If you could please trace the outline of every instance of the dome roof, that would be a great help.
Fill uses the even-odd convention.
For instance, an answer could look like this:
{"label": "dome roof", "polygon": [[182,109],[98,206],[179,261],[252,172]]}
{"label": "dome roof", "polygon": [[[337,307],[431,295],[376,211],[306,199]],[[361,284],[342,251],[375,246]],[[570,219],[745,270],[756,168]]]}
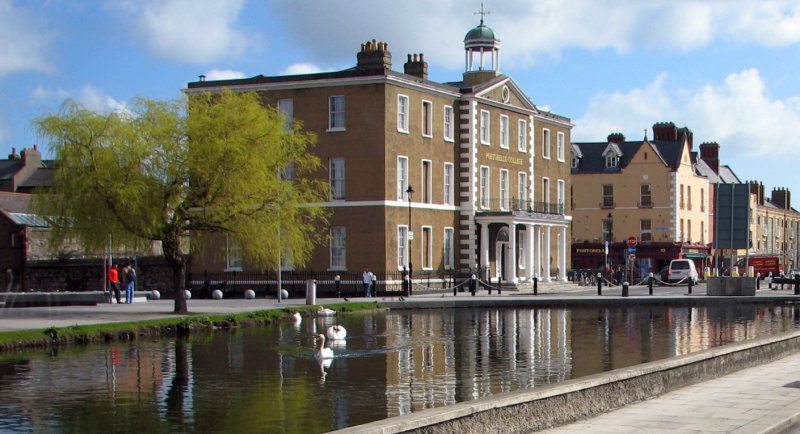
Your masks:
{"label": "dome roof", "polygon": [[499,39],[493,30],[487,26],[483,25],[483,20],[481,20],[481,23],[476,27],[470,30],[466,35],[464,39],[465,42],[472,40],[499,40]]}

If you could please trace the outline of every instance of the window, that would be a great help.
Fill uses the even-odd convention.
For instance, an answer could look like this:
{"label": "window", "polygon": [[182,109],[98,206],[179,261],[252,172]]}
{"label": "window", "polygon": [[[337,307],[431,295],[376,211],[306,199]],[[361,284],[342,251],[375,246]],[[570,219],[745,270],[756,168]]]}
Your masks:
{"label": "window", "polygon": [[422,187],[422,203],[431,203],[432,199],[431,188],[432,188],[431,181],[431,161],[427,160],[422,160],[422,177],[421,181]]}
{"label": "window", "polygon": [[345,130],[345,98],[343,95],[329,96],[329,122],[328,131],[340,131]]}
{"label": "window", "polygon": [[700,193],[700,202],[701,212],[705,212],[705,197],[704,190],[705,189],[701,188]]}
{"label": "window", "polygon": [[615,153],[612,151],[610,151],[606,153],[605,160],[605,167],[608,168],[613,168],[618,166],[619,162],[619,156]]}
{"label": "window", "polygon": [[398,95],[397,120],[397,128],[399,132],[408,133],[409,131],[409,97],[401,94],[402,95]]}
{"label": "window", "polygon": [[603,221],[603,225],[602,229],[603,233],[603,240],[610,243],[614,241],[613,228],[613,219],[609,218],[605,218]]}
{"label": "window", "polygon": [[571,168],[573,169],[577,169],[580,161],[579,157],[575,156],[573,156],[571,160]]}
{"label": "window", "polygon": [[692,203],[691,186],[687,186],[687,208],[688,210],[692,210]]}
{"label": "window", "polygon": [[449,205],[454,205],[454,194],[453,183],[454,167],[452,163],[444,163],[444,193],[443,199],[444,204]]}
{"label": "window", "polygon": [[680,187],[680,209],[684,209],[684,185],[681,184]]}
{"label": "window", "polygon": [[518,150],[522,152],[527,152],[527,122],[524,120],[518,120]]}
{"label": "window", "polygon": [[346,232],[344,227],[336,226],[332,226],[330,232],[331,239],[330,244],[330,267],[333,269],[346,269],[346,264],[345,260],[346,254]]}
{"label": "window", "polygon": [[296,167],[295,162],[289,162],[287,166],[280,171],[280,178],[283,180],[291,181],[295,179]]}
{"label": "window", "polygon": [[700,223],[700,232],[701,230],[700,237],[700,242],[701,244],[705,244],[705,232],[704,221],[701,220]]}
{"label": "window", "polygon": [[509,149],[509,119],[507,115],[500,115],[500,147],[504,149]]}
{"label": "window", "polygon": [[508,196],[508,192],[509,184],[508,186],[509,179],[508,174],[508,170],[504,169],[500,169],[500,206],[501,210],[507,210],[509,205]]}
{"label": "window", "polygon": [[241,271],[243,263],[241,245],[240,241],[232,235],[228,234],[226,237],[226,271]]}
{"label": "window", "polygon": [[640,222],[640,241],[646,242],[647,241],[652,241],[651,224],[651,219],[641,219]]}
{"label": "window", "polygon": [[482,110],[480,120],[480,138],[481,144],[490,145],[490,124],[489,126],[490,118],[490,114],[487,110]]}
{"label": "window", "polygon": [[684,219],[680,219],[680,228],[679,239],[680,241],[684,241]]}
{"label": "window", "polygon": [[406,191],[408,187],[408,158],[404,156],[398,156],[397,165],[397,201],[403,201],[407,200],[406,195]]}
{"label": "window", "polygon": [[432,269],[432,228],[429,226],[423,226],[422,229],[422,269]]}
{"label": "window", "polygon": [[280,113],[284,116],[284,127],[286,131],[291,131],[293,122],[293,99],[278,99],[278,109]]}
{"label": "window", "polygon": [[557,157],[558,161],[563,162],[565,161],[565,134],[562,132],[557,132]]}
{"label": "window", "polygon": [[428,101],[422,101],[422,135],[426,137],[432,137],[432,115],[433,109],[432,102]]}
{"label": "window", "polygon": [[480,169],[480,206],[483,208],[489,208],[489,167],[481,166]]}
{"label": "window", "polygon": [[688,219],[687,220],[687,233],[686,240],[691,243],[692,239],[692,220]]}
{"label": "window", "polygon": [[607,184],[602,186],[602,196],[603,202],[602,200],[601,208],[613,208],[614,204],[613,185]]}
{"label": "window", "polygon": [[518,267],[522,269],[526,268],[527,259],[525,244],[525,240],[527,232],[523,231],[518,233],[519,237],[518,238],[517,246],[518,250],[517,254],[518,260]]}
{"label": "window", "polygon": [[449,270],[454,268],[454,229],[451,227],[445,227],[444,230],[443,255],[443,264],[445,270]]}
{"label": "window", "polygon": [[550,182],[549,178],[543,176],[542,181],[542,198],[548,209],[549,212],[550,202]]}
{"label": "window", "polygon": [[542,158],[546,159],[550,159],[550,133],[549,129],[544,129],[542,132]]}
{"label": "window", "polygon": [[565,180],[557,180],[557,194],[558,214],[564,213],[565,199]]}
{"label": "window", "polygon": [[398,269],[402,269],[408,265],[407,253],[408,251],[408,227],[403,225],[398,226],[397,237],[397,244],[398,248],[397,252],[397,256],[398,264],[397,262]]}
{"label": "window", "polygon": [[528,208],[527,203],[528,193],[527,178],[527,174],[523,172],[518,172],[518,209],[523,210],[527,210]]}
{"label": "window", "polygon": [[345,199],[345,158],[331,158],[329,164],[329,182],[332,200],[341,200]]}
{"label": "window", "polygon": [[640,184],[640,202],[639,206],[645,208],[652,207],[652,186],[649,184]]}
{"label": "window", "polygon": [[452,106],[444,106],[444,139],[447,141],[454,141],[454,112]]}

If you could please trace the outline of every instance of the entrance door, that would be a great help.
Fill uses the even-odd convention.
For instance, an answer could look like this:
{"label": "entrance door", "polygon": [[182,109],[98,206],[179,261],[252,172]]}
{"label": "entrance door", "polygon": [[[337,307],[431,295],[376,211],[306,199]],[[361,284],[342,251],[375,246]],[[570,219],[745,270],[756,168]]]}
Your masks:
{"label": "entrance door", "polygon": [[507,259],[509,243],[509,233],[507,228],[502,228],[498,233],[495,245],[495,277],[501,277],[504,281],[508,281],[506,262],[507,264],[508,257]]}

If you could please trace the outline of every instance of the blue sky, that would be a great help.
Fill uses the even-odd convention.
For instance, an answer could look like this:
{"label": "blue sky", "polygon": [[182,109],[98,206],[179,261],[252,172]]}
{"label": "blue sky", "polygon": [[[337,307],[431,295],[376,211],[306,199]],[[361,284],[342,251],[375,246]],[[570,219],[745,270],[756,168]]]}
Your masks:
{"label": "blue sky", "polygon": [[[762,180],[768,192],[774,187],[790,187],[800,208],[800,177],[793,175],[800,160],[800,2],[793,0],[605,0],[483,0],[489,13],[484,21],[502,38],[500,71],[512,77],[537,105],[573,119],[573,141],[602,141],[611,132],[622,132],[628,139],[641,139],[654,122],[671,121],[694,131],[695,147],[706,140],[720,143],[722,163],[730,165],[742,180]],[[134,96],[174,100],[187,83],[203,73],[210,79],[336,70],[353,67],[360,44],[373,38],[388,42],[396,70],[401,70],[407,53],[425,53],[432,81],[458,81],[464,68],[463,36],[479,22],[480,3],[457,0],[349,0],[345,2],[297,0],[0,0],[0,156],[42,141],[31,124],[34,118],[56,112],[66,97],[99,111],[123,109]]]}

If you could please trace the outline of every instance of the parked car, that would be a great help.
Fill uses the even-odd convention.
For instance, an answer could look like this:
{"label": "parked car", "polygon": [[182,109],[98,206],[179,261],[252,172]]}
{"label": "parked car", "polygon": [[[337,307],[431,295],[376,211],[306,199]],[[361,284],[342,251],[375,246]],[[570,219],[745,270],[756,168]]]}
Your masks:
{"label": "parked car", "polygon": [[693,285],[698,283],[698,274],[694,262],[690,259],[673,259],[670,263],[666,273],[666,278],[662,280],[668,283],[674,283],[682,281],[688,283],[689,279]]}

